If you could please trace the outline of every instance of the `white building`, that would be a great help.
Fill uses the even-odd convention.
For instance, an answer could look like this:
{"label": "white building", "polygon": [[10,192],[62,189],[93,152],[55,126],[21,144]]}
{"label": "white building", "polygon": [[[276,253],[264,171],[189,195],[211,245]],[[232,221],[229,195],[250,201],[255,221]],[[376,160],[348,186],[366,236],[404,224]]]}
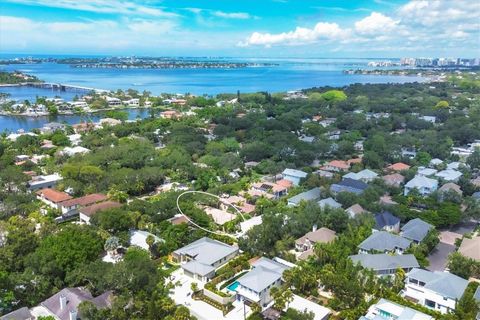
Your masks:
{"label": "white building", "polygon": [[237,301],[248,301],[258,303],[261,307],[266,307],[273,299],[270,294],[271,287],[280,286],[282,282],[282,276],[284,271],[291,267],[281,263],[264,257],[263,257],[253,263],[253,269],[238,279],[238,285],[235,290],[237,293]]}
{"label": "white building", "polygon": [[428,178],[424,176],[418,175],[413,178],[413,179],[406,183],[404,190],[404,196],[407,196],[412,190],[416,189],[422,195],[427,195],[437,190],[438,186],[438,182],[437,180]]}
{"label": "white building", "polygon": [[106,96],[105,99],[107,102],[109,106],[117,106],[122,105],[122,101],[120,99],[113,97]]}
{"label": "white building", "polygon": [[307,173],[300,170],[292,169],[288,169],[287,167],[282,173],[282,178],[291,182],[296,186],[298,186],[301,180],[302,179],[306,178],[307,174]]}
{"label": "white building", "polygon": [[441,272],[437,271],[433,272],[415,268],[408,273],[404,283],[406,283],[401,295],[410,300],[417,301],[417,303],[424,306],[442,313],[444,314],[455,310],[456,304],[463,294],[468,285],[468,281],[462,278],[447,272]]}
{"label": "white building", "polygon": [[430,316],[418,311],[413,309],[382,298],[375,304],[370,307],[367,314],[358,320],[379,320],[383,319],[388,320],[392,320],[396,319],[401,320],[434,320],[434,318]]}
{"label": "white building", "polygon": [[45,175],[37,176],[33,178],[28,182],[28,186],[29,190],[33,191],[45,188],[53,188],[57,183],[63,179],[59,174],[55,173],[56,174],[49,175]]}

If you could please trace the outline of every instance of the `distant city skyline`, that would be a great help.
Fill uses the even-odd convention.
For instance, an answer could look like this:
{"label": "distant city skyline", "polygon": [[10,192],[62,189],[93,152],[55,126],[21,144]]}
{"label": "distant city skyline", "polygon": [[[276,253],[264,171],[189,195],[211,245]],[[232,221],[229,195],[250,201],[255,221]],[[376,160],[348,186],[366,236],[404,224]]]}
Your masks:
{"label": "distant city skyline", "polygon": [[477,58],[480,51],[480,2],[470,1],[436,1],[378,0],[366,1],[263,0],[223,1],[166,0],[162,1],[87,0],[83,1],[65,0],[52,1],[44,0],[4,0],[0,5],[0,43],[1,53],[24,54],[45,54],[169,56],[297,57],[301,58],[318,57],[326,58],[343,57],[362,58],[373,57],[390,58],[413,57],[446,57]]}

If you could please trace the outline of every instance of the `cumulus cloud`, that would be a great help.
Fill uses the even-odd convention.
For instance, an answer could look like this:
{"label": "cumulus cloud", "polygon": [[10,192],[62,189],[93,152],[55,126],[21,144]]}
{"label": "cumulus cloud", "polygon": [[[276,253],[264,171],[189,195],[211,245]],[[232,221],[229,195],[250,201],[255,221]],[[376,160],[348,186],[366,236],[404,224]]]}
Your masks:
{"label": "cumulus cloud", "polygon": [[480,1],[458,0],[453,1],[427,0],[412,0],[404,5],[395,8],[391,5],[388,6],[390,12],[372,12],[368,15],[350,24],[341,25],[330,22],[319,22],[313,28],[297,27],[290,31],[274,33],[256,31],[251,33],[245,40],[238,43],[239,46],[274,46],[309,45],[328,42],[332,44],[332,50],[338,50],[339,46],[346,48],[349,44],[352,49],[360,51],[365,50],[393,48],[398,48],[407,51],[407,46],[414,48],[436,48],[440,52],[446,47],[467,47],[473,52],[475,48],[479,51],[480,25]]}
{"label": "cumulus cloud", "polygon": [[259,45],[269,46],[277,44],[302,44],[315,42],[323,40],[340,40],[345,38],[349,35],[349,30],[342,30],[337,23],[319,22],[312,28],[307,28],[297,27],[294,31],[275,34],[254,32],[245,42],[240,42],[238,46]]}
{"label": "cumulus cloud", "polygon": [[355,22],[355,30],[359,33],[363,35],[374,35],[383,33],[387,33],[393,31],[397,26],[399,22],[389,17],[377,12],[372,12],[370,16],[366,17],[363,19]]}

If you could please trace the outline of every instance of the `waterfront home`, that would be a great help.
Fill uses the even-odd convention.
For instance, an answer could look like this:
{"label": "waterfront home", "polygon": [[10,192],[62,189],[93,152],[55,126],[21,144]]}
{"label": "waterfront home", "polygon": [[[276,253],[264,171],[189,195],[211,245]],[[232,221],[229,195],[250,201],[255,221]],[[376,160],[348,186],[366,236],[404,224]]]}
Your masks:
{"label": "waterfront home", "polygon": [[55,173],[56,174],[46,175],[42,175],[33,177],[27,184],[28,187],[30,191],[35,191],[41,189],[47,188],[51,188],[55,187],[57,183],[63,179],[59,174]]}
{"label": "waterfront home", "polygon": [[344,179],[338,183],[334,184],[331,185],[330,190],[330,191],[335,195],[341,192],[347,192],[354,193],[358,195],[363,193],[366,188],[367,190],[368,186],[368,185],[362,181],[348,178]]}
{"label": "waterfront home", "polygon": [[130,107],[138,107],[140,104],[140,99],[136,98],[134,98],[127,100],[123,101],[123,104]]}
{"label": "waterfront home", "polygon": [[416,189],[419,193],[421,195],[427,195],[437,190],[438,186],[438,181],[434,179],[432,179],[419,175],[418,175],[414,177],[414,178],[407,182],[404,188],[404,196],[407,196],[412,190]]}
{"label": "waterfront home", "polygon": [[421,305],[444,314],[454,311],[458,300],[462,297],[468,285],[468,281],[451,273],[435,271],[434,272],[416,268],[410,271],[406,276],[405,283],[405,287],[402,292],[402,296]]}
{"label": "waterfront home", "polygon": [[75,320],[79,318],[78,308],[81,303],[88,302],[98,309],[111,308],[113,297],[112,291],[108,291],[94,298],[89,291],[80,287],[75,288],[64,288],[41,303],[39,307],[37,307],[39,313],[46,317],[50,316],[59,320]]}
{"label": "waterfront home", "polygon": [[468,238],[464,237],[460,246],[457,251],[463,256],[471,259],[476,261],[480,261],[480,236],[477,236],[473,238]]}
{"label": "waterfront home", "polygon": [[236,256],[239,250],[238,247],[232,246],[216,240],[211,239],[207,237],[204,237],[195,241],[188,245],[176,250],[172,254],[172,258],[175,262],[180,263],[184,274],[194,279],[204,283],[211,279],[215,276],[215,270],[225,264]]}
{"label": "waterfront home", "polygon": [[271,288],[282,284],[282,276],[284,271],[289,269],[292,267],[277,261],[262,257],[252,264],[253,269],[238,279],[238,285],[236,289],[238,301],[247,301],[257,303],[262,307],[266,307],[273,299],[270,294]]}
{"label": "waterfront home", "polygon": [[394,255],[383,253],[379,254],[361,254],[353,255],[349,257],[355,265],[358,263],[364,268],[373,270],[378,276],[390,276],[395,274],[399,268],[407,272],[411,271],[414,268],[418,268],[419,265],[417,260],[413,254],[398,255]]}
{"label": "waterfront home", "polygon": [[354,204],[345,210],[348,215],[349,213],[350,218],[354,218],[359,215],[364,213],[367,212],[362,206],[358,204]]}
{"label": "waterfront home", "polygon": [[102,202],[87,206],[79,209],[79,219],[81,223],[90,224],[91,217],[97,213],[106,210],[121,207],[122,205],[123,204],[113,201],[104,201],[106,202]]}
{"label": "waterfront home", "polygon": [[122,122],[121,120],[110,118],[102,118],[104,119],[100,119],[99,123],[101,127],[110,126],[115,126],[121,124]]}
{"label": "waterfront home", "polygon": [[404,251],[410,247],[411,241],[400,236],[384,231],[378,231],[373,233],[359,245],[359,253],[388,253],[403,254]]}
{"label": "waterfront home", "polygon": [[375,229],[380,231],[381,230],[387,231],[390,232],[396,232],[398,233],[400,229],[400,219],[391,213],[387,211],[383,212],[375,215]]}
{"label": "waterfront home", "polygon": [[292,182],[293,185],[297,186],[299,185],[301,180],[306,178],[307,174],[307,173],[300,170],[286,168],[282,173],[282,178],[291,182]]}
{"label": "waterfront home", "polygon": [[114,97],[106,96],[105,99],[109,106],[118,106],[122,105],[122,101],[119,99]]}
{"label": "waterfront home", "polygon": [[396,173],[394,173],[392,174],[386,175],[382,177],[382,178],[384,182],[387,186],[396,187],[400,187],[403,183],[405,179],[405,177],[400,174]]}
{"label": "waterfront home", "polygon": [[301,193],[288,199],[287,203],[289,207],[293,207],[298,205],[303,201],[313,201],[319,199],[321,195],[321,189],[317,187]]}
{"label": "waterfront home", "polygon": [[51,123],[44,124],[42,128],[40,128],[40,132],[43,134],[53,133],[54,132],[58,130],[65,130],[66,126],[67,125],[55,122],[51,122]]}
{"label": "waterfront home", "polygon": [[167,119],[174,119],[179,118],[181,114],[178,111],[174,110],[168,110],[160,113],[160,117]]}
{"label": "waterfront home", "polygon": [[55,190],[53,189],[46,188],[39,190],[36,192],[37,198],[38,199],[50,207],[54,209],[60,209],[61,203],[61,202],[72,199],[72,197],[66,193]]}
{"label": "waterfront home", "polygon": [[402,320],[434,320],[434,318],[428,315],[416,310],[409,307],[406,307],[386,299],[381,298],[377,303],[370,306],[366,315],[359,318],[359,320],[391,320],[395,319]]}
{"label": "waterfront home", "polygon": [[419,218],[416,218],[409,221],[403,226],[402,226],[400,235],[405,238],[411,240],[415,243],[421,243],[427,235],[430,231],[430,230],[434,229],[434,226],[426,222]]}
{"label": "waterfront home", "polygon": [[77,198],[64,201],[59,204],[59,208],[62,212],[62,216],[66,216],[70,217],[78,214],[78,209],[84,207],[105,201],[108,199],[106,195],[97,193],[95,194],[91,194],[87,195]]}

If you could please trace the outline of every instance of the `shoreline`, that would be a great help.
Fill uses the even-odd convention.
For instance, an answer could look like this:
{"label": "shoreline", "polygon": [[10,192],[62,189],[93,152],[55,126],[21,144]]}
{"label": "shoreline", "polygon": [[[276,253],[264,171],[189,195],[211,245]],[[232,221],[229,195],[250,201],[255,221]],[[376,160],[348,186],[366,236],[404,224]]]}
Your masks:
{"label": "shoreline", "polygon": [[30,113],[14,113],[10,112],[0,111],[0,116],[10,116],[30,118],[34,118],[54,116],[76,116],[86,114],[94,114],[103,112],[114,111],[132,110],[143,109],[147,110],[154,109],[162,109],[157,107],[138,107],[130,106],[132,107],[114,108],[106,108],[86,111],[80,112],[58,112],[57,114],[53,114],[42,112],[32,114]]}

